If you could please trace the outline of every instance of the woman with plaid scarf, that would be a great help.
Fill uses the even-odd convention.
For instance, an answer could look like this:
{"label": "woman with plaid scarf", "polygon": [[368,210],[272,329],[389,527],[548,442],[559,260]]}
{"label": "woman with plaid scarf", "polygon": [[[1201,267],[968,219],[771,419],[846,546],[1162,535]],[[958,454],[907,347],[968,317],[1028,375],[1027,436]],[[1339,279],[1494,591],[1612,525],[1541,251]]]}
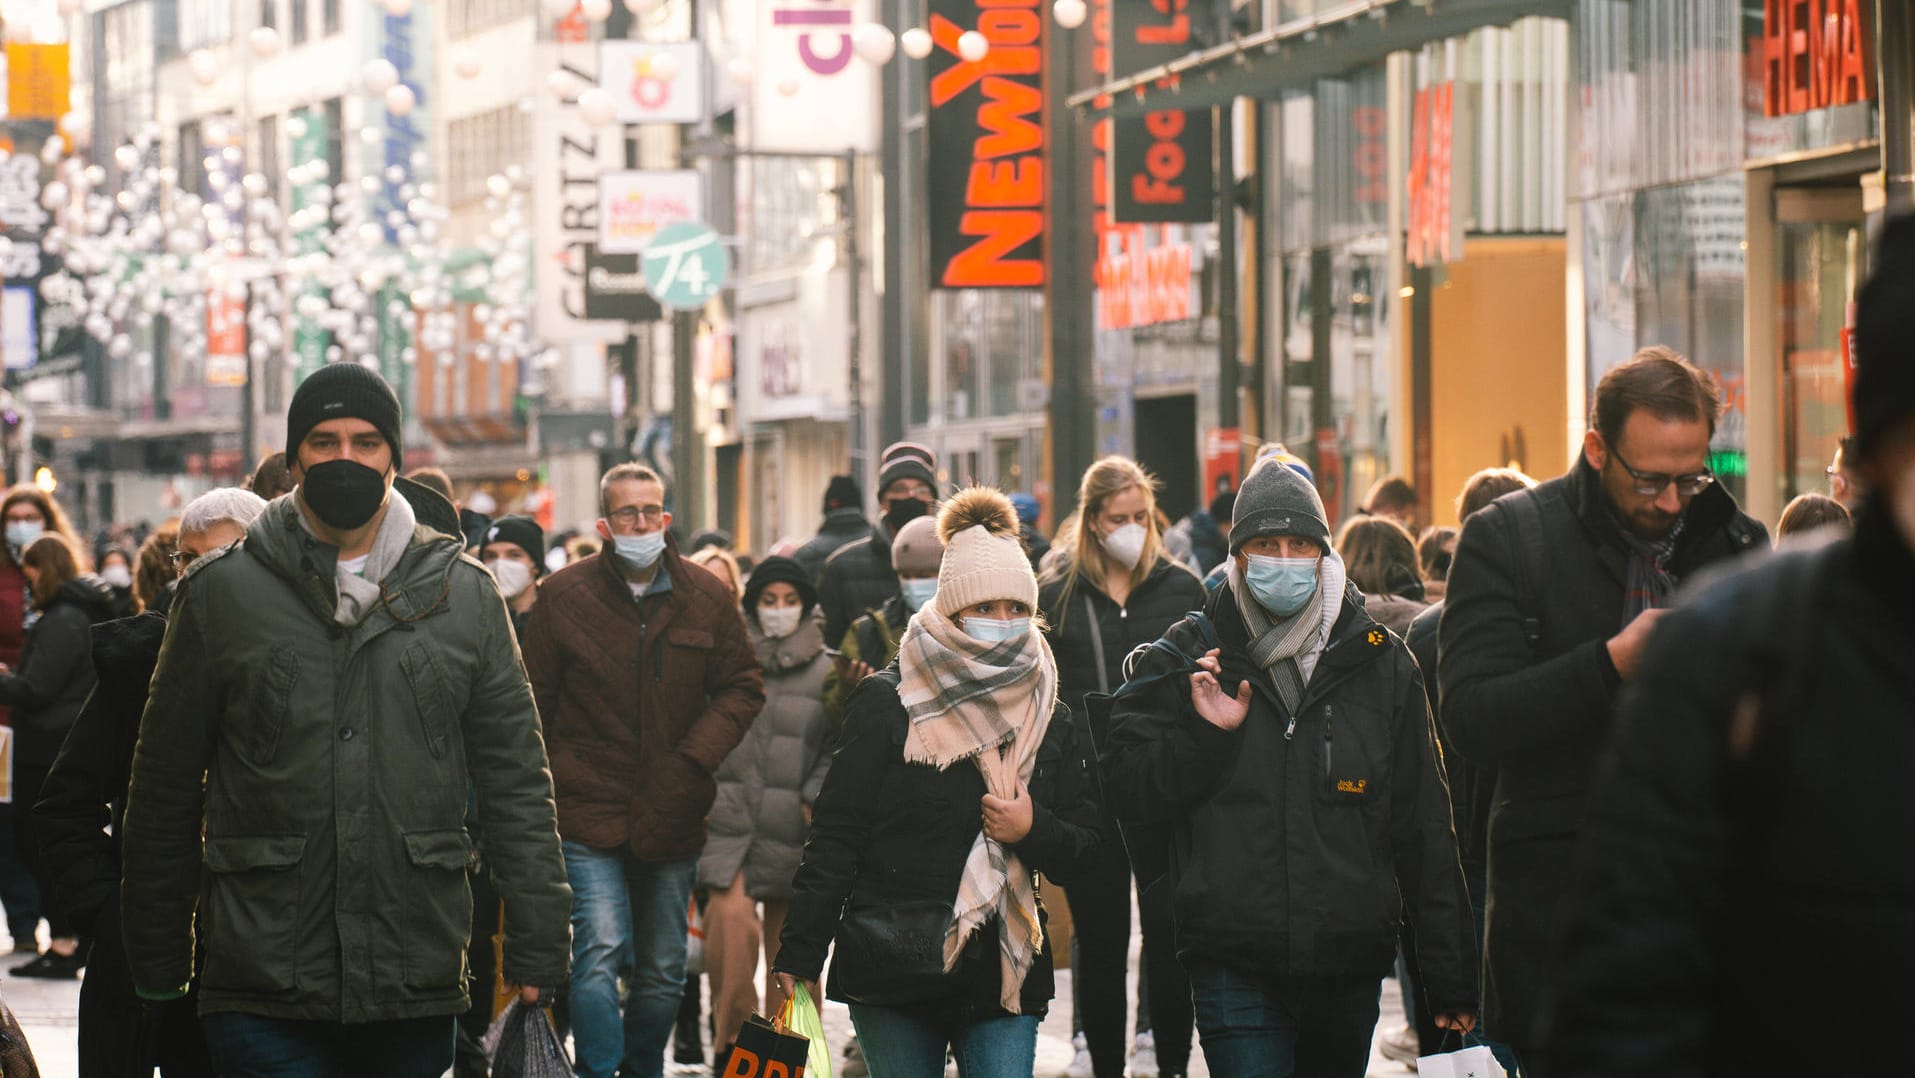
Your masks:
{"label": "woman with plaid scarf", "polygon": [[973,487],[950,499],[938,517],[945,549],[936,595],[911,618],[894,665],[868,678],[853,692],[835,757],[819,797],[774,970],[783,987],[816,980],[835,941],[830,997],[847,1003],[873,1078],[937,1078],[949,1048],[962,1076],[1027,1078],[1033,1071],[1037,1029],[1053,995],[1052,959],[1035,873],[1064,879],[1094,856],[1099,840],[1085,748],[1068,709],[1058,702],[1055,659],[1034,621],[1038,590],[1009,500],[993,489]]}

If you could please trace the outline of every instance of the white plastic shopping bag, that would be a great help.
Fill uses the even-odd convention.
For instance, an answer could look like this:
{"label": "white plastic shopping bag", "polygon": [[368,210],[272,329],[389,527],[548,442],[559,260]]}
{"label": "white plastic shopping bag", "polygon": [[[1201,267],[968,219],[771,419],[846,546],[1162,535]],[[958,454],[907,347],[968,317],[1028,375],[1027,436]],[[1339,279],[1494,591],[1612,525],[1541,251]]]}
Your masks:
{"label": "white plastic shopping bag", "polygon": [[1507,1073],[1488,1046],[1477,1044],[1464,1047],[1458,1051],[1420,1057],[1417,1064],[1418,1078],[1507,1078]]}

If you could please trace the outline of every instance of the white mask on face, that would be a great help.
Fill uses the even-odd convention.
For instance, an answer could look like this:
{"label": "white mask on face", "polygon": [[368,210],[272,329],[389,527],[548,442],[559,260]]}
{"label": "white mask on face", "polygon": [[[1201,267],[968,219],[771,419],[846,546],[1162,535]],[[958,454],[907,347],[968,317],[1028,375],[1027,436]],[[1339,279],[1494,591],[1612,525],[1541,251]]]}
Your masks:
{"label": "white mask on face", "polygon": [[532,572],[530,567],[521,562],[504,558],[500,558],[487,565],[493,575],[504,598],[510,600],[518,598],[532,583]]}
{"label": "white mask on face", "polygon": [[769,638],[780,639],[790,636],[798,628],[804,609],[800,606],[786,607],[759,607],[757,611],[758,623]]}
{"label": "white mask on face", "polygon": [[101,571],[100,576],[103,582],[112,587],[120,589],[131,588],[133,581],[132,574],[125,566],[116,564],[105,568]]}
{"label": "white mask on face", "polygon": [[1134,569],[1141,559],[1149,535],[1143,525],[1133,522],[1121,526],[1101,539],[1104,550],[1128,569]]}

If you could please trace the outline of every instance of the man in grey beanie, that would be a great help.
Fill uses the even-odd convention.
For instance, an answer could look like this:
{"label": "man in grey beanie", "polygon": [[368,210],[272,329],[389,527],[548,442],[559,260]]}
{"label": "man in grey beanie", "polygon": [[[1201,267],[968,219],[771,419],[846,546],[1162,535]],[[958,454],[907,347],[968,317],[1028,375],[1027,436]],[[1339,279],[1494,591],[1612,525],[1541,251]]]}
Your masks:
{"label": "man in grey beanie", "polygon": [[1147,886],[1172,888],[1180,949],[1191,978],[1196,1021],[1212,1074],[1251,1074],[1276,1059],[1294,1059],[1298,1074],[1358,1078],[1365,1073],[1378,1014],[1379,981],[1393,969],[1401,920],[1413,920],[1428,995],[1442,1027],[1473,1027],[1476,989],[1472,922],[1450,822],[1448,795],[1418,670],[1400,641],[1368,617],[1334,550],[1322,501],[1309,481],[1290,468],[1266,465],[1247,477],[1234,504],[1227,578],[1201,613],[1188,616],[1134,660],[1129,681],[1112,704],[1111,730],[1101,756],[1107,799],[1135,845],[1155,829],[1189,836],[1170,854],[1168,879]]}

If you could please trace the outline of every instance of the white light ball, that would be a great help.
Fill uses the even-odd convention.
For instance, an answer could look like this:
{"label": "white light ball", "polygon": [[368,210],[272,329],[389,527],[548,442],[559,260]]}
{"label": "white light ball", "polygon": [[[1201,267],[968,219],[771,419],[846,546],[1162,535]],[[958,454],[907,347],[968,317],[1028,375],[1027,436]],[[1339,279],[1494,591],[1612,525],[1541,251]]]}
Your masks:
{"label": "white light ball", "polygon": [[220,72],[220,64],[217,56],[207,49],[197,49],[189,55],[189,67],[196,82],[203,86],[210,86],[218,79]]}
{"label": "white light ball", "polygon": [[861,58],[874,65],[883,65],[893,58],[897,45],[896,37],[890,29],[879,23],[871,22],[858,25],[853,31],[852,38],[854,49]]}
{"label": "white light ball", "polygon": [[565,69],[556,69],[547,75],[545,84],[548,91],[555,97],[564,100],[574,97],[581,89],[580,79]]}
{"label": "white light ball", "polygon": [[610,15],[612,11],[612,5],[611,0],[582,0],[581,9],[587,20],[596,23],[605,21]]}
{"label": "white light ball", "polygon": [[282,40],[278,30],[269,26],[261,26],[253,29],[248,36],[249,44],[255,55],[261,58],[269,58],[278,54],[282,47]]}
{"label": "white light ball", "polygon": [[512,183],[505,175],[495,174],[487,179],[487,191],[496,198],[505,198],[512,191]]}
{"label": "white light ball", "polygon": [[59,181],[54,181],[47,184],[41,191],[41,205],[48,210],[58,210],[67,202],[70,192],[66,184]]}
{"label": "white light ball", "polygon": [[1055,0],[1052,10],[1053,18],[1059,26],[1065,29],[1075,29],[1081,26],[1087,18],[1088,10],[1084,0]]}
{"label": "white light ball", "polygon": [[411,87],[402,83],[387,90],[384,95],[384,100],[387,111],[395,117],[404,117],[413,112],[417,104],[417,95]]}
{"label": "white light ball", "polygon": [[140,158],[140,151],[132,145],[123,145],[114,150],[114,160],[117,167],[124,172],[130,172],[139,166]]}
{"label": "white light ball", "polygon": [[553,19],[563,19],[569,17],[577,6],[578,0],[541,0],[541,6],[546,15]]}
{"label": "white light ball", "polygon": [[616,101],[609,92],[599,87],[594,87],[579,94],[577,101],[581,119],[591,127],[603,127],[612,124],[616,119]]}
{"label": "white light ball", "polygon": [[929,56],[933,47],[933,40],[929,32],[921,28],[911,28],[900,34],[900,44],[907,57],[917,60],[922,60]]}
{"label": "white light ball", "polygon": [[655,78],[669,82],[679,73],[680,65],[676,56],[668,52],[659,51],[651,54],[648,58],[648,71]]}
{"label": "white light ball", "polygon": [[477,51],[468,47],[461,47],[452,54],[452,65],[455,72],[460,78],[469,79],[476,77],[482,69],[482,60]]}
{"label": "white light ball", "polygon": [[981,33],[973,29],[960,35],[958,39],[958,54],[965,62],[976,63],[984,59],[988,54],[990,46],[989,40]]}
{"label": "white light ball", "polygon": [[726,69],[729,76],[737,83],[748,85],[752,80],[755,74],[755,69],[750,59],[744,56],[737,56],[732,58],[727,62]]}
{"label": "white light ball", "polygon": [[367,93],[374,94],[384,94],[399,83],[399,72],[392,62],[383,58],[376,58],[365,65],[361,73],[361,83]]}
{"label": "white light ball", "polygon": [[60,118],[59,128],[69,141],[76,145],[92,141],[92,121],[90,115],[80,110],[72,110]]}
{"label": "white light ball", "polygon": [[67,144],[65,138],[60,135],[56,134],[49,137],[42,146],[40,157],[43,163],[49,166],[55,165],[67,151]]}

